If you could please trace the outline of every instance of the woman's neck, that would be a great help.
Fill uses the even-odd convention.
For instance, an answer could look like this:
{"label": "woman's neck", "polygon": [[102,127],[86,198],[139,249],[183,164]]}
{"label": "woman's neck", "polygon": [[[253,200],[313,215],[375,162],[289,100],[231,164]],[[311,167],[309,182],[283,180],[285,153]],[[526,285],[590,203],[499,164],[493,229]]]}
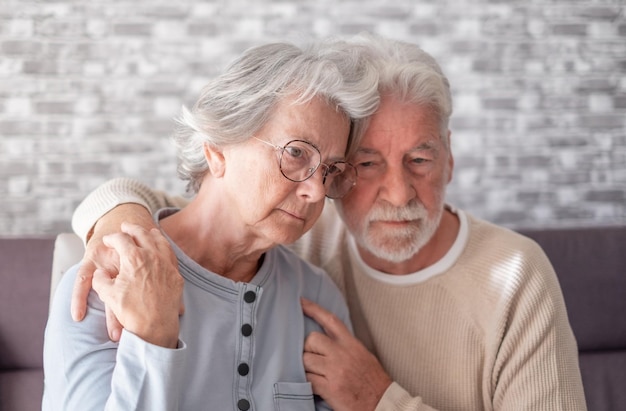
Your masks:
{"label": "woman's neck", "polygon": [[219,200],[205,201],[199,195],[186,207],[160,221],[161,228],[180,249],[189,257],[200,265],[208,270],[237,282],[250,282],[260,266],[264,252],[272,246],[268,244],[260,244],[251,233],[247,232],[244,227],[233,222],[230,213],[224,211]]}

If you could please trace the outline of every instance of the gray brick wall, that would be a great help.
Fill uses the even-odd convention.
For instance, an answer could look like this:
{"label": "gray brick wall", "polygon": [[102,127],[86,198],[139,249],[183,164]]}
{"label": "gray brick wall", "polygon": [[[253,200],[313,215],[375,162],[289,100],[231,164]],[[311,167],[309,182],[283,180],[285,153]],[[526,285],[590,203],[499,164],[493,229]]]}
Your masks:
{"label": "gray brick wall", "polygon": [[161,189],[182,193],[183,185],[176,179],[174,154],[168,139],[179,106],[193,102],[202,84],[248,46],[279,39],[300,42],[313,36],[346,35],[368,30],[419,44],[438,58],[451,80],[454,92],[453,143],[457,169],[448,195],[451,202],[483,218],[512,227],[626,224],[626,6],[623,0],[409,0],[384,1],[286,0],[187,1],[176,3],[160,0],[54,1],[0,0],[0,235],[51,234],[67,230],[73,209],[90,190],[113,176],[133,176]]}

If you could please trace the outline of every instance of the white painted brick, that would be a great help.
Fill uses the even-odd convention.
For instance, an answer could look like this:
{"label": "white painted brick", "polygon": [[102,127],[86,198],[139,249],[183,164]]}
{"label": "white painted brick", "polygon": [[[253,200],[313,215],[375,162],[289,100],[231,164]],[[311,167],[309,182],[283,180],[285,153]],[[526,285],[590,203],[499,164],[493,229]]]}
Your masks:
{"label": "white painted brick", "polygon": [[34,32],[34,21],[30,19],[20,18],[11,19],[8,23],[8,27],[7,34],[9,37],[13,37],[17,38],[22,37],[31,37]]}
{"label": "white painted brick", "polygon": [[[140,178],[158,187],[180,190],[185,185],[176,179],[174,151],[168,139],[181,104],[192,104],[206,80],[220,72],[225,64],[249,46],[279,39],[301,42],[309,36],[350,35],[362,30],[376,30],[388,36],[420,44],[438,59],[451,81],[455,102],[452,142],[457,166],[448,197],[474,214],[505,225],[559,225],[626,224],[626,41],[626,9],[612,0],[544,2],[513,0],[494,2],[457,1],[453,8],[449,2],[399,0],[391,4],[365,0],[304,2],[300,1],[240,0],[219,3],[194,0],[179,4],[162,0],[131,2],[127,0],[76,3],[68,0],[41,2],[7,0],[14,13],[5,12],[0,23],[0,191],[6,193],[0,212],[0,234],[50,233],[69,229],[70,214],[80,199],[105,179],[122,175]],[[25,163],[26,158],[37,158],[37,162]]]}
{"label": "white painted brick", "polygon": [[595,113],[602,113],[611,112],[613,109],[613,101],[612,96],[604,94],[591,94],[589,97],[589,106],[590,112]]}

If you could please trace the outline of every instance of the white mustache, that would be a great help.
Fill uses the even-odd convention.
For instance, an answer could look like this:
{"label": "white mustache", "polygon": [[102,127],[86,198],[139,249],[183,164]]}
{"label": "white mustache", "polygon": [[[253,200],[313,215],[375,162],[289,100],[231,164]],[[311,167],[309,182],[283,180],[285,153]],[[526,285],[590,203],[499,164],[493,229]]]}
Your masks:
{"label": "white mustache", "polygon": [[425,218],[428,216],[427,211],[423,205],[415,201],[413,201],[406,206],[402,207],[396,207],[389,205],[383,203],[372,209],[368,217],[369,222],[382,220],[385,221],[402,221],[417,220]]}

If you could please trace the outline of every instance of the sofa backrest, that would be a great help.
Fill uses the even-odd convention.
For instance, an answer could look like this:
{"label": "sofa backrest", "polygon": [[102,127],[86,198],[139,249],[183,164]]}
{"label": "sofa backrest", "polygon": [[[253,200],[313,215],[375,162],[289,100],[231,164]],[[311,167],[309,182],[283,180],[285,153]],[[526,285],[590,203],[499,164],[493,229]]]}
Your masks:
{"label": "sofa backrest", "polygon": [[55,238],[0,238],[0,411],[30,411],[41,410],[41,401],[43,389],[43,363],[42,355],[44,330],[47,318],[50,289],[50,272]]}
{"label": "sofa backrest", "polygon": [[626,312],[626,227],[607,227],[605,228],[588,228],[523,231],[523,233],[538,242],[547,254],[559,278],[572,328],[578,343],[580,367],[589,411],[606,411],[623,409],[626,402],[626,331],[626,320],[623,316]]}
{"label": "sofa backrest", "polygon": [[[626,321],[622,316],[626,311],[626,227],[598,228],[535,230],[519,230],[540,244],[550,259],[559,278],[573,331],[578,341],[580,366],[589,411],[617,411],[626,401]],[[62,274],[81,258],[84,248],[77,236],[65,233],[55,238],[0,238],[0,378],[0,411],[28,411],[41,409],[41,396],[43,388],[42,353],[44,329],[48,311],[49,298]]]}

